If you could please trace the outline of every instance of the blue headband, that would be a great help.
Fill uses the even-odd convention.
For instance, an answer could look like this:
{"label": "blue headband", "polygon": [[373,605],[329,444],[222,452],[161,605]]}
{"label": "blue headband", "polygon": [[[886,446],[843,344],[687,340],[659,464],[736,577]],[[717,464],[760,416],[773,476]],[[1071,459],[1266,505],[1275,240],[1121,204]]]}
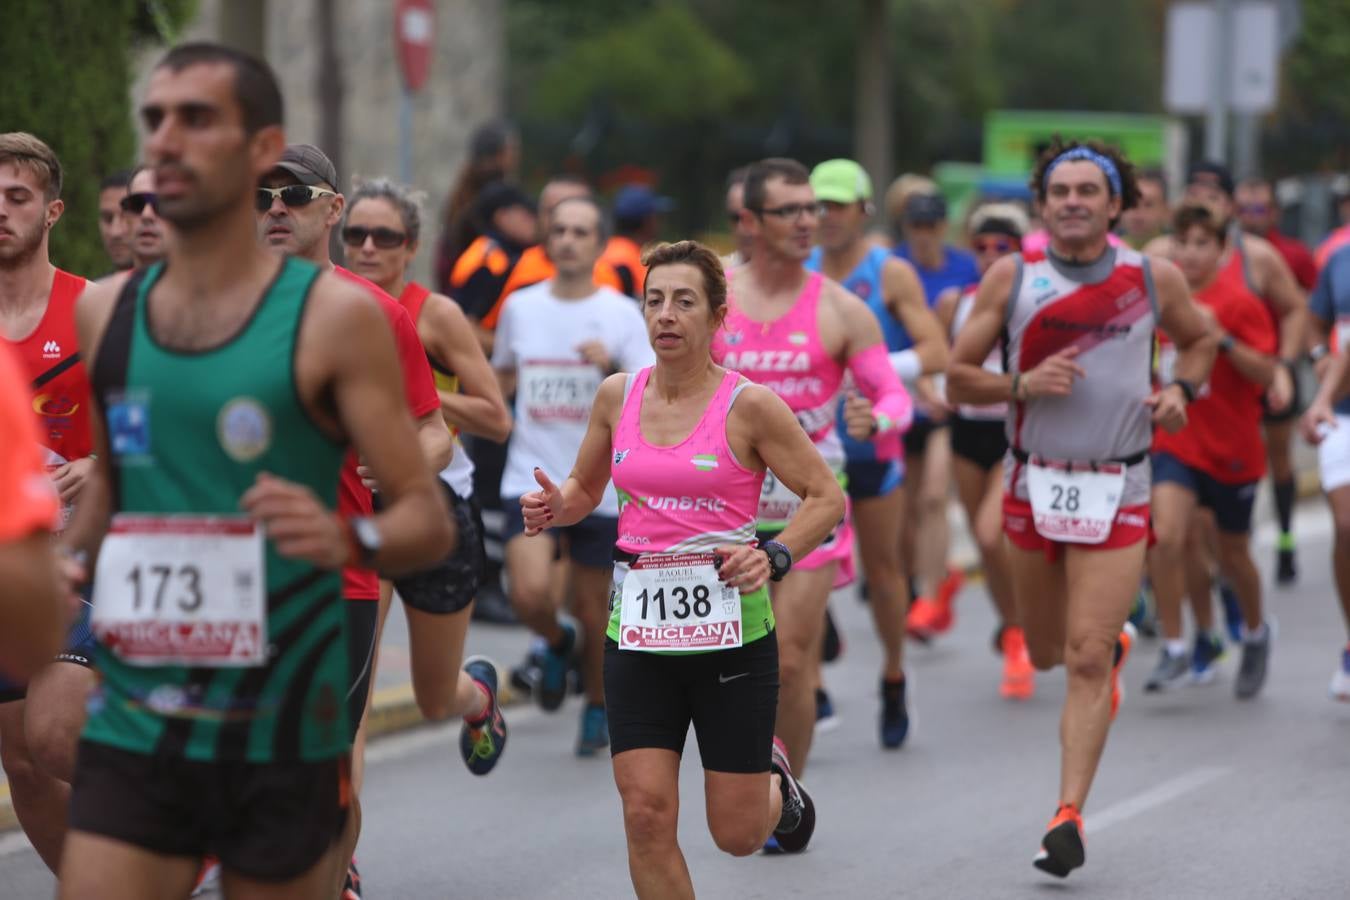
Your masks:
{"label": "blue headband", "polygon": [[1122,195],[1122,186],[1119,173],[1114,163],[1107,157],[1085,146],[1078,146],[1064,152],[1054,159],[1046,169],[1043,177],[1042,188],[1049,179],[1051,174],[1057,166],[1066,161],[1088,161],[1097,165],[1103,172],[1111,188],[1113,195],[1118,196]]}

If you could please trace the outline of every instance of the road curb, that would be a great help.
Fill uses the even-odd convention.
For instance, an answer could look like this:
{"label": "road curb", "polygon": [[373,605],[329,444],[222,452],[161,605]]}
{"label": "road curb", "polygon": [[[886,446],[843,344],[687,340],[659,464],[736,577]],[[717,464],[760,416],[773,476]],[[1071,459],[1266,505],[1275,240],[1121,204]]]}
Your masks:
{"label": "road curb", "polygon": [[[430,724],[422,715],[417,705],[410,682],[377,690],[374,695],[371,710],[367,724],[368,739],[397,734]],[[1297,495],[1300,502],[1305,502],[1322,494],[1317,470],[1305,470],[1297,475]],[[17,828],[18,823],[13,810],[8,783],[0,783],[0,833]],[[504,708],[526,703],[529,698],[513,690],[508,679],[504,677],[499,692],[499,702]],[[968,559],[961,566],[969,577],[978,574],[978,559]]]}

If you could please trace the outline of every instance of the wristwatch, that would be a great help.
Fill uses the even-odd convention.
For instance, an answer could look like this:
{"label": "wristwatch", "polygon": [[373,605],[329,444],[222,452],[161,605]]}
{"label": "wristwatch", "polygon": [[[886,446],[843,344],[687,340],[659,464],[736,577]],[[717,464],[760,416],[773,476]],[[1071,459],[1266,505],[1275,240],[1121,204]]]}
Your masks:
{"label": "wristwatch", "polygon": [[373,568],[375,559],[382,547],[382,539],[379,531],[373,519],[369,517],[353,517],[348,520],[350,526],[352,539],[356,549],[357,565],[366,568]]}
{"label": "wristwatch", "polygon": [[1236,340],[1232,334],[1226,334],[1219,340],[1218,349],[1225,353],[1230,353],[1236,345]]}
{"label": "wristwatch", "polygon": [[1194,401],[1197,395],[1197,389],[1193,383],[1185,379],[1176,378],[1168,386],[1176,386],[1180,388],[1185,398],[1188,405]]}
{"label": "wristwatch", "polygon": [[766,553],[771,569],[771,581],[780,582],[790,570],[793,562],[791,553],[786,546],[776,540],[760,541],[759,549]]}

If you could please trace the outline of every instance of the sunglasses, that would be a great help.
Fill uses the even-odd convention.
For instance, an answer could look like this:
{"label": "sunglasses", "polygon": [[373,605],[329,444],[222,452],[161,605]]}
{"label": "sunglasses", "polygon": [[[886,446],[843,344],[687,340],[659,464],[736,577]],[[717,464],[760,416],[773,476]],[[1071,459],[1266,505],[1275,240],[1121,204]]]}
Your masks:
{"label": "sunglasses", "polygon": [[1019,245],[1014,241],[1008,238],[976,238],[972,240],[972,250],[978,254],[993,253],[1006,254],[1011,253],[1019,249]]}
{"label": "sunglasses", "polygon": [[334,191],[306,185],[289,185],[281,188],[258,187],[256,197],[256,207],[259,212],[267,212],[271,207],[278,196],[286,207],[295,208],[306,206],[315,199],[321,196],[337,196]]}
{"label": "sunglasses", "polygon": [[804,217],[818,218],[824,214],[825,210],[822,203],[811,203],[809,204],[792,204],[771,208],[762,208],[756,211],[761,216],[772,216],[787,221],[797,221]]}
{"label": "sunglasses", "polygon": [[368,228],[357,226],[348,226],[342,230],[342,239],[344,244],[350,247],[362,247],[368,238],[372,240],[376,248],[383,249],[394,249],[402,246],[408,241],[405,233],[384,227]]}
{"label": "sunglasses", "polygon": [[140,192],[128,194],[121,199],[119,203],[121,211],[135,215],[140,215],[147,205],[151,208],[153,212],[158,213],[157,195],[152,192]]}
{"label": "sunglasses", "polygon": [[1269,206],[1265,204],[1246,204],[1238,207],[1239,213],[1244,214],[1257,216],[1269,213]]}

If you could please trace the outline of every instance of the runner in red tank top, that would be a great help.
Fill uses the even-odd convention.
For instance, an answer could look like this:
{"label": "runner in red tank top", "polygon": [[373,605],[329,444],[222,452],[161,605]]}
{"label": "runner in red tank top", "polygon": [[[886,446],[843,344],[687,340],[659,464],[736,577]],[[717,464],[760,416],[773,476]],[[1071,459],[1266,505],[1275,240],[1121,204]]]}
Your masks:
{"label": "runner in red tank top", "polygon": [[[1152,508],[1157,542],[1149,556],[1151,580],[1165,642],[1157,665],[1144,689],[1157,692],[1189,675],[1196,682],[1214,678],[1213,663],[1222,651],[1222,643],[1214,634],[1209,576],[1213,561],[1208,547],[1188,543],[1198,507],[1209,509],[1218,528],[1214,540],[1219,566],[1237,599],[1244,622],[1242,661],[1235,686],[1240,699],[1254,696],[1263,685],[1270,646],[1270,631],[1264,622],[1260,576],[1251,557],[1249,543],[1256,488],[1266,464],[1260,436],[1261,397],[1276,372],[1274,331],[1262,303],[1242,286],[1222,277],[1218,265],[1227,235],[1224,226],[1206,207],[1183,207],[1177,214],[1174,232],[1177,259],[1197,300],[1212,312],[1223,333],[1220,358],[1189,412],[1188,426],[1172,435],[1159,431],[1154,440]],[[1191,594],[1196,621],[1195,650],[1188,656],[1182,634],[1181,599],[1189,582],[1205,581],[1205,589]],[[1160,371],[1168,371],[1174,352],[1169,344],[1161,350]]]}
{"label": "runner in red tank top", "polygon": [[[1236,286],[1242,285],[1264,302],[1278,331],[1280,367],[1266,395],[1265,438],[1276,508],[1281,531],[1277,551],[1277,583],[1292,584],[1297,577],[1292,518],[1296,487],[1290,447],[1299,407],[1293,368],[1304,352],[1304,334],[1309,321],[1306,295],[1279,251],[1264,238],[1243,232],[1234,225],[1220,272],[1221,279]],[[1184,202],[1206,207],[1223,222],[1233,221],[1236,210],[1234,180],[1228,169],[1218,162],[1199,162],[1189,171]],[[1169,235],[1150,243],[1148,253],[1169,256],[1175,249]]]}
{"label": "runner in red tank top", "polygon": [[[345,204],[333,162],[316,146],[291,144],[285,149],[276,167],[262,179],[258,191],[258,235],[266,245],[307,259],[366,289],[382,310],[390,324],[402,370],[407,405],[415,421],[424,456],[433,472],[442,470],[453,456],[453,444],[443,421],[432,372],[411,320],[396,300],[371,282],[331,261],[328,248],[331,232],[340,222]],[[367,708],[377,641],[380,608],[392,598],[392,587],[369,568],[350,568],[343,570],[343,593],[347,601],[350,662],[353,682],[347,698],[349,717],[355,729],[352,759],[353,812],[342,839],[344,859],[355,847],[360,830],[359,794],[364,770],[364,714]],[[339,486],[338,507],[339,515],[365,517],[373,513],[372,481],[363,481],[364,471],[353,453],[342,470]],[[335,885],[336,890],[345,891],[360,883],[353,860],[345,885]]]}
{"label": "runner in red tank top", "polygon": [[[0,336],[13,348],[32,391],[31,407],[37,415],[46,464],[61,498],[64,522],[92,472],[88,379],[79,351],[74,318],[74,307],[86,280],[55,268],[48,259],[48,235],[63,213],[61,165],[50,148],[30,134],[0,134]],[[92,636],[87,626],[87,608],[68,636],[65,650],[27,686],[0,679],[0,745],[8,748],[3,761],[18,819],[46,864],[55,871],[66,829],[66,811],[86,697],[96,682],[90,666]]]}

